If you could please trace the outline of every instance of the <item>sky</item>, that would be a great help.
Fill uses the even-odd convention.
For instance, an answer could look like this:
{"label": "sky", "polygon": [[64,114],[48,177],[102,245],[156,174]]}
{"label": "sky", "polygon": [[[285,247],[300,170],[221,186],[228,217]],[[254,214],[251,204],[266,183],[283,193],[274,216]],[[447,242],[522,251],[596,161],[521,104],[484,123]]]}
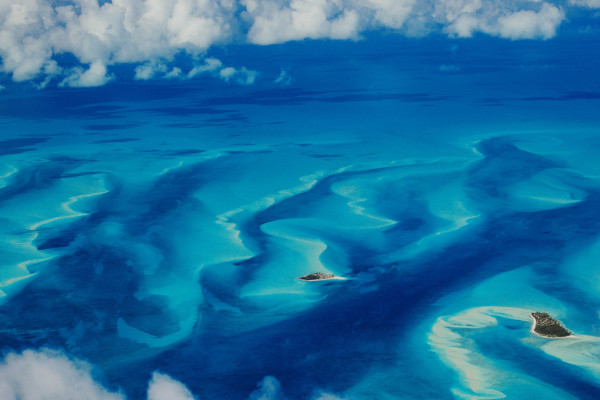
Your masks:
{"label": "sky", "polygon": [[[61,87],[91,87],[104,85],[119,79],[192,79],[204,73],[232,84],[251,85],[261,76],[261,72],[245,66],[244,59],[231,66],[212,55],[215,50],[234,45],[255,45],[266,46],[294,41],[329,39],[336,40],[363,41],[369,32],[382,32],[411,37],[439,35],[455,38],[468,38],[484,35],[511,40],[548,40],[567,32],[589,33],[595,31],[600,10],[600,0],[545,1],[541,0],[444,0],[438,1],[392,0],[153,0],[19,0],[0,2],[0,81],[4,88],[12,82],[33,84],[37,89],[51,85]],[[125,76],[118,73],[118,65],[134,66],[133,71]],[[184,69],[177,61],[178,57],[188,60]],[[283,70],[278,80],[285,82],[289,78]]]}

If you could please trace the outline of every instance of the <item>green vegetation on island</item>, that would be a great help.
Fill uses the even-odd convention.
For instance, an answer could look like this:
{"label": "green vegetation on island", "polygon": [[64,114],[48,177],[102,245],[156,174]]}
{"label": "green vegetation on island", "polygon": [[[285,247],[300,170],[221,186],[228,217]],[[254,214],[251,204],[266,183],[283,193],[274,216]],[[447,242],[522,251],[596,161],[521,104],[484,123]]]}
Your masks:
{"label": "green vegetation on island", "polygon": [[544,337],[551,338],[557,338],[570,336],[572,332],[570,332],[562,326],[560,322],[552,318],[549,314],[545,313],[538,312],[534,312],[530,314],[534,320],[533,331],[539,335]]}
{"label": "green vegetation on island", "polygon": [[299,280],[308,281],[326,280],[335,279],[335,275],[326,273],[318,272],[314,273],[312,273],[298,278]]}

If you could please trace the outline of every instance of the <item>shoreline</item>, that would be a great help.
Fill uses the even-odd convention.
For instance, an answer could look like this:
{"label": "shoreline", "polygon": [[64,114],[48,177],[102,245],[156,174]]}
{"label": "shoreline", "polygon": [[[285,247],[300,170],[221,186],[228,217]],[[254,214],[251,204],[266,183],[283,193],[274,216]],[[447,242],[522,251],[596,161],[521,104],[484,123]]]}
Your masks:
{"label": "shoreline", "polygon": [[302,279],[302,277],[296,279],[303,282],[315,282],[320,281],[339,280],[347,280],[347,278],[335,276],[333,277],[326,278],[310,279]]}
{"label": "shoreline", "polygon": [[563,339],[576,338],[576,336],[569,331],[570,334],[567,336],[546,336],[539,333],[535,331],[535,330],[537,326],[537,321],[532,312],[532,313],[529,314],[530,318],[534,321],[530,329],[530,332],[539,337],[541,337],[547,339]]}

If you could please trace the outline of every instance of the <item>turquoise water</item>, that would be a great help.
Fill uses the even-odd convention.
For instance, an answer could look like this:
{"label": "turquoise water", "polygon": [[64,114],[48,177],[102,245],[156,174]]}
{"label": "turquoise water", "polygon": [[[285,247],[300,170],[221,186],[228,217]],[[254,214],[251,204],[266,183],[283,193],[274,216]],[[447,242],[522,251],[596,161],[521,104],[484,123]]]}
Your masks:
{"label": "turquoise water", "polygon": [[[251,49],[262,60],[285,59],[295,80],[284,88],[265,78],[252,86],[235,86],[208,78],[182,82],[119,82],[93,89],[48,88],[38,93],[16,85],[1,92],[2,135],[0,142],[0,341],[4,355],[0,370],[13,383],[37,368],[53,370],[52,382],[78,382],[85,391],[104,398],[145,399],[149,382],[201,399],[530,399],[597,399],[600,394],[600,293],[597,268],[600,259],[599,64],[593,41],[510,42],[479,38],[467,41],[378,37],[355,43],[316,43],[329,49],[327,64],[305,43]],[[549,312],[574,333],[571,338],[550,340],[531,333],[532,311]],[[346,279],[303,283],[297,277],[314,272],[332,273]],[[439,65],[451,63],[460,67],[444,71]]]}

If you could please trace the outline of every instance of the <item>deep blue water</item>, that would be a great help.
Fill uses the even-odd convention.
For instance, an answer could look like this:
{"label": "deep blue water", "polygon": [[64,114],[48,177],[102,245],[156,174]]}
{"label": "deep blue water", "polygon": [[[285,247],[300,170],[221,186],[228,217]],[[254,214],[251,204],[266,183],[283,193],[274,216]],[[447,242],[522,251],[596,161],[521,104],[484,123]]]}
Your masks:
{"label": "deep blue water", "polygon": [[[596,399],[600,397],[600,160],[600,62],[597,38],[566,37],[549,41],[451,40],[435,37],[414,39],[378,35],[359,42],[300,42],[274,46],[229,48],[218,56],[233,64],[239,58],[262,75],[254,86],[237,86],[207,77],[189,81],[117,81],[98,89],[47,88],[38,92],[19,84],[0,92],[0,291],[0,346],[7,357],[0,366],[6,373],[21,359],[32,364],[56,362],[58,372],[86,362],[96,383],[129,399],[145,399],[149,381],[156,370],[186,385],[198,399],[529,399]],[[572,338],[552,340],[532,335],[530,311],[548,311],[574,333]],[[307,283],[295,278],[313,272],[330,272],[347,279]],[[287,87],[272,83],[283,67],[293,79]]]}

